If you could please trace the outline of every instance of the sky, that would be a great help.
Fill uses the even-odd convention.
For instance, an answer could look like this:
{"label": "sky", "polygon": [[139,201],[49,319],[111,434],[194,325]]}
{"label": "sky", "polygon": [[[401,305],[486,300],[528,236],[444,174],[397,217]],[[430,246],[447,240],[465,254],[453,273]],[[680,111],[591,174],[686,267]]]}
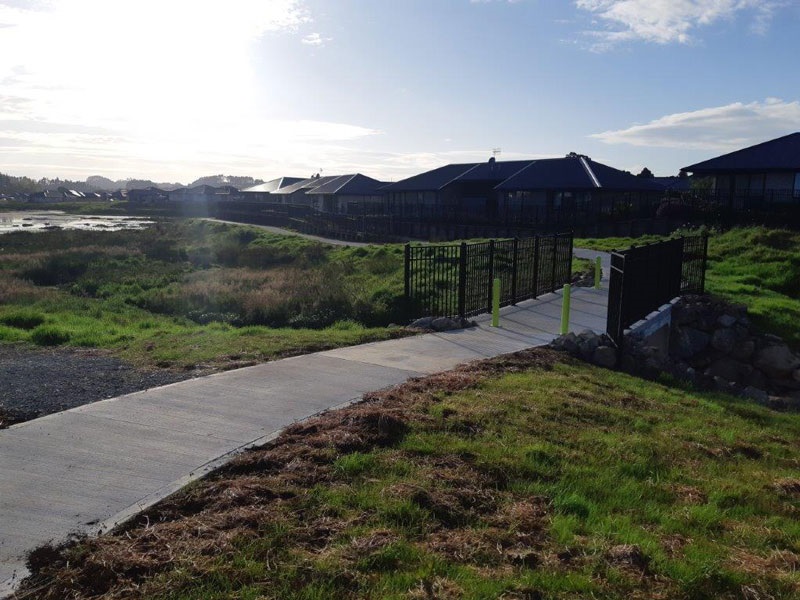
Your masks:
{"label": "sky", "polygon": [[617,168],[638,172],[646,166],[657,175],[676,175],[681,167],[800,129],[800,82],[796,63],[800,50],[800,0],[224,0],[0,0],[0,172],[35,177],[82,179],[92,175],[186,183],[208,174],[248,175],[263,179],[358,172],[390,182],[448,163],[484,161],[498,149],[498,160],[561,156],[574,151]]}

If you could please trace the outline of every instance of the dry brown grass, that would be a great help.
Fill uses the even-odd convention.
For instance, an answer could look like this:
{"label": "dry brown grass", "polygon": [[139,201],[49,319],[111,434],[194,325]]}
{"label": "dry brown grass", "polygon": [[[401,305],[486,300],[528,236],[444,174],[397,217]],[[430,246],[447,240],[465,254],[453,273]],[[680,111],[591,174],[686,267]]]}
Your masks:
{"label": "dry brown grass", "polygon": [[[243,540],[258,538],[259,532],[292,515],[295,523],[291,536],[293,543],[315,553],[325,548],[352,522],[332,514],[308,520],[294,511],[294,500],[304,495],[309,488],[319,484],[336,485],[335,459],[342,454],[393,445],[404,436],[410,418],[424,418],[420,408],[435,402],[439,394],[467,389],[500,372],[538,368],[548,369],[563,358],[557,353],[541,350],[522,352],[462,367],[453,371],[413,380],[397,387],[368,395],[363,403],[328,413],[288,428],[273,445],[241,455],[212,477],[160,503],[110,535],[84,541],[77,546],[58,549],[45,547],[31,555],[29,566],[35,575],[21,589],[18,598],[50,600],[101,598],[143,598],[163,591],[152,577],[174,567],[200,573],[211,563],[231,554]],[[499,561],[509,564],[539,560],[524,547],[542,535],[542,523],[546,518],[545,499],[502,501],[497,492],[486,486],[486,477],[466,462],[455,457],[445,462],[419,457],[419,466],[428,472],[426,487],[396,489],[440,517],[443,530],[435,530],[421,543],[432,550],[454,557],[464,552],[489,559],[496,554]],[[394,540],[392,532],[376,531],[349,542],[352,558],[384,547]],[[447,536],[441,531],[462,525],[478,514],[492,518],[497,525],[480,534],[462,529],[451,530]],[[418,594],[456,594],[456,588],[445,582],[429,581],[421,584]],[[456,541],[469,542],[470,547],[460,547]]]}

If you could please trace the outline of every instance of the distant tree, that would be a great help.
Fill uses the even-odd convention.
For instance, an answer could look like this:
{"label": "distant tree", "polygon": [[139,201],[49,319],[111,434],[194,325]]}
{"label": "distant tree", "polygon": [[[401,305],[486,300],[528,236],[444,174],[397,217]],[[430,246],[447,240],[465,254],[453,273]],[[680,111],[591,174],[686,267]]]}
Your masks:
{"label": "distant tree", "polygon": [[8,194],[27,194],[42,190],[37,182],[32,179],[23,176],[19,177],[0,173],[0,192]]}
{"label": "distant tree", "polygon": [[587,160],[591,160],[589,156],[582,154],[581,154],[574,152],[570,152],[565,156],[568,158],[583,158]]}
{"label": "distant tree", "polygon": [[641,172],[637,175],[637,177],[650,179],[654,178],[654,176],[652,172],[646,167],[644,167]]}
{"label": "distant tree", "polygon": [[680,171],[679,172],[678,177],[681,179],[685,179],[689,177],[688,173],[686,171],[682,170]]}
{"label": "distant tree", "polygon": [[713,187],[714,183],[714,177],[692,177],[690,185],[691,189],[697,191],[711,191]]}

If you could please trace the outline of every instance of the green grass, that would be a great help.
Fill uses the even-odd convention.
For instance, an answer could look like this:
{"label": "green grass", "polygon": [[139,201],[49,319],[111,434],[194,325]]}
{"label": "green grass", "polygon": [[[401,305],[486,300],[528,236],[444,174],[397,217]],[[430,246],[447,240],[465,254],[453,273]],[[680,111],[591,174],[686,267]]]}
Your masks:
{"label": "green grass", "polygon": [[[56,231],[45,233],[16,232],[3,235],[0,250],[0,342],[27,342],[45,346],[58,345],[105,348],[137,364],[185,369],[200,365],[218,368],[344,345],[389,338],[403,334],[398,327],[421,315],[404,297],[402,244],[356,247],[327,245],[295,235],[276,235],[255,227],[204,220],[159,219],[147,230],[112,232]],[[590,262],[574,259],[575,271],[591,268]]]}
{"label": "green grass", "polygon": [[[709,258],[706,288],[708,292],[722,297],[732,302],[745,304],[755,323],[765,331],[781,336],[796,349],[800,349],[800,232],[759,227],[736,228],[720,233],[712,233],[709,239]],[[628,248],[633,243],[642,244],[663,239],[656,236],[649,236],[645,238],[631,238],[585,239],[575,240],[575,246],[600,250],[621,249]]]}
{"label": "green grass", "polygon": [[[114,591],[127,590],[131,597],[167,599],[264,598],[691,598],[795,598],[800,592],[800,482],[798,478],[800,414],[782,414],[726,396],[701,393],[572,362],[558,364],[541,351],[511,362],[517,372],[503,375],[443,375],[383,396],[382,403],[332,413],[284,438],[277,447],[243,456],[228,472],[191,487],[127,531],[69,550],[70,566],[44,572],[36,583],[50,582],[41,598],[74,597],[66,591],[96,589],[87,575],[106,565]],[[363,415],[375,413],[403,421],[402,434],[370,444],[376,430],[356,427]]]}
{"label": "green grass", "polygon": [[105,348],[137,364],[176,368],[192,368],[198,365],[221,368],[289,355],[393,337],[403,334],[390,323],[408,323],[409,317],[403,300],[402,246],[341,247],[322,244],[296,236],[270,234],[256,228],[204,221],[166,220],[144,231],[106,232],[58,231],[41,234],[18,232],[3,235],[0,250],[0,341]]}

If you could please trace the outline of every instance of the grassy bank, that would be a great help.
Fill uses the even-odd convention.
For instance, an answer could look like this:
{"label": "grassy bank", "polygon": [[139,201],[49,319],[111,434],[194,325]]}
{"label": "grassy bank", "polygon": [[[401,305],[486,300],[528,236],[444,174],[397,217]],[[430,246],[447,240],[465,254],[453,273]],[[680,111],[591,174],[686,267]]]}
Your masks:
{"label": "grassy bank", "polygon": [[41,569],[30,585],[37,598],[155,598],[159,599],[284,598],[793,598],[800,594],[800,480],[799,415],[780,414],[728,397],[692,392],[568,361],[549,351],[532,351],[439,375],[374,396],[368,403],[333,413],[289,429],[274,447],[245,454],[225,470],[169,499],[120,533],[87,542],[58,556],[42,550],[32,562]]}
{"label": "grassy bank", "polygon": [[216,367],[237,366],[260,360],[401,335],[399,329],[386,329],[391,322],[402,323],[408,319],[402,300],[402,248],[393,246],[358,248],[329,246],[294,236],[273,235],[251,227],[201,221],[163,221],[146,230],[118,232],[55,231],[42,234],[23,232],[4,234],[0,240],[0,341],[107,348],[136,363],[186,369],[200,364]]}
{"label": "grassy bank", "polygon": [[[746,304],[755,322],[764,330],[781,336],[796,348],[800,348],[800,233],[784,230],[751,227],[732,229],[723,233],[712,234],[709,240],[709,258],[707,278],[707,291],[734,302]],[[634,243],[639,245],[660,239],[654,235],[642,238],[616,238],[575,240],[575,246],[600,250],[623,249]]]}

